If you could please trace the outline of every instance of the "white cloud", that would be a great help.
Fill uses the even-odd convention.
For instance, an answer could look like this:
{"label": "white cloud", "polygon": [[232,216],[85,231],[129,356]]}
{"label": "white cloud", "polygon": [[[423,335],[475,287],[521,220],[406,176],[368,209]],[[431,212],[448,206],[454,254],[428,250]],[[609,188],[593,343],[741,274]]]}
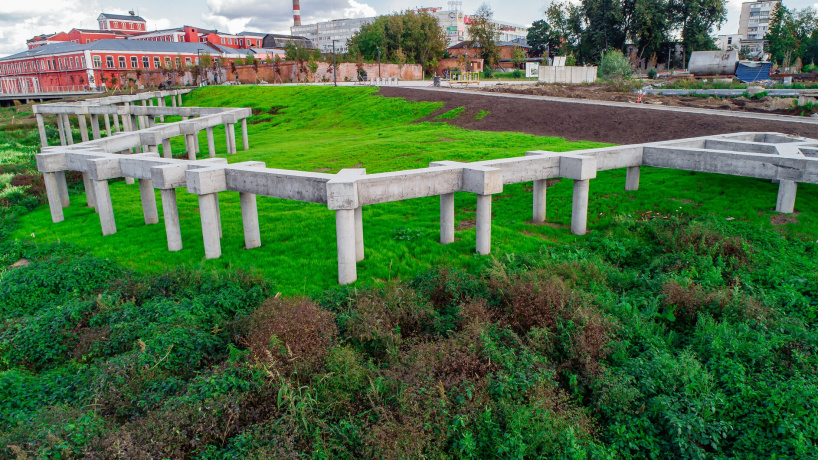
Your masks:
{"label": "white cloud", "polygon": [[[293,23],[292,5],[291,1],[283,1],[271,2],[267,0],[206,0],[209,11],[201,15],[206,24],[215,24],[217,28],[233,33],[248,30],[267,32],[288,33]],[[373,16],[377,14],[375,9],[367,3],[360,3],[354,0],[310,0],[301,2],[301,15],[303,24],[323,21],[331,19]]]}
{"label": "white cloud", "polygon": [[359,3],[354,0],[348,0],[349,7],[344,9],[344,18],[352,18],[369,17],[376,16],[376,12],[374,8],[367,4],[363,3]]}
{"label": "white cloud", "polygon": [[58,32],[67,32],[73,28],[97,28],[96,16],[90,17],[86,12],[90,6],[101,12],[98,2],[89,3],[78,0],[40,0],[36,2],[4,1],[0,11],[0,56],[16,53],[27,49],[25,41],[37,35]]}

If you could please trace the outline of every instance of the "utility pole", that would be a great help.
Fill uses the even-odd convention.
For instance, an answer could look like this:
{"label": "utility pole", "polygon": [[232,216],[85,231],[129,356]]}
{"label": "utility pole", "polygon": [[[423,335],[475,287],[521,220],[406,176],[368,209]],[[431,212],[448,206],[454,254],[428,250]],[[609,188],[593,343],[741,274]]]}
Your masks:
{"label": "utility pole", "polygon": [[332,40],[332,44],[333,64],[333,76],[334,86],[338,87],[337,86],[337,65],[336,61],[335,42],[337,40]]}
{"label": "utility pole", "polygon": [[379,79],[381,78],[381,53],[379,45],[377,48],[378,61],[378,65]]}

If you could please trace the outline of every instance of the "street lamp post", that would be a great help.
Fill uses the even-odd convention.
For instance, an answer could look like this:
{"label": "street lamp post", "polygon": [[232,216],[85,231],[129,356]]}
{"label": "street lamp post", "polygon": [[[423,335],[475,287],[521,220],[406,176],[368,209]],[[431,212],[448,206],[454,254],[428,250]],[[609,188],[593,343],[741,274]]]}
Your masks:
{"label": "street lamp post", "polygon": [[337,86],[337,66],[336,61],[335,42],[339,40],[333,39],[332,42],[333,64],[333,74],[334,86],[338,87]]}
{"label": "street lamp post", "polygon": [[378,62],[379,80],[381,77],[381,51],[379,46],[377,48]]}
{"label": "street lamp post", "polygon": [[197,58],[199,66],[200,73],[199,78],[199,84],[200,88],[202,86],[203,76],[203,67],[201,57],[201,49],[197,49]]}

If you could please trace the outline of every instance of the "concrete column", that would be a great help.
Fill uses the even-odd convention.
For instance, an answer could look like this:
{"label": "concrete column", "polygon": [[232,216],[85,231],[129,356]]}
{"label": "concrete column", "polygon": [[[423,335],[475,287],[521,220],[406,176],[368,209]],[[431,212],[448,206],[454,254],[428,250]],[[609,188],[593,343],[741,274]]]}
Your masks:
{"label": "concrete column", "polygon": [[144,218],[146,225],[158,223],[158,213],[154,189],[152,180],[147,179],[139,179],[139,186]]}
{"label": "concrete column", "polygon": [[219,219],[217,195],[216,193],[198,195],[200,212],[205,252],[206,259],[212,259],[220,257],[221,251],[219,236]]}
{"label": "concrete column", "polygon": [[242,217],[245,240],[245,249],[251,249],[261,246],[259,223],[257,207],[257,199],[255,194],[247,193],[240,193],[240,200]]}
{"label": "concrete column", "polygon": [[103,237],[104,236],[116,233],[116,226],[111,201],[109,187],[107,180],[95,180],[91,179],[95,193],[95,197],[97,205],[97,212],[99,214]]}
{"label": "concrete column", "polygon": [[216,208],[216,212],[218,227],[218,234],[219,238],[222,238],[223,236],[222,224],[220,214],[220,206],[218,193],[215,193]]}
{"label": "concrete column", "polygon": [[639,186],[640,174],[640,166],[635,166],[633,167],[628,167],[626,175],[626,182],[625,191],[634,191],[638,190]]}
{"label": "concrete column", "polygon": [[67,145],[65,132],[64,123],[62,116],[59,114],[56,115],[57,120],[58,132],[59,130],[60,144],[61,146],[65,146]]}
{"label": "concrete column", "polygon": [[37,125],[42,147],[48,147],[48,144],[46,132],[43,115],[38,113],[36,116]]}
{"label": "concrete column", "polygon": [[87,125],[85,115],[79,114],[78,116],[79,126],[81,137],[82,142],[88,142],[89,140]]}
{"label": "concrete column", "polygon": [[177,100],[175,96],[173,95],[171,95],[171,99],[172,107],[177,107]]}
{"label": "concrete column", "polygon": [[[161,107],[165,107],[166,105],[165,98],[164,96],[157,98],[158,106]],[[159,116],[160,122],[164,123],[164,115],[161,115]]]}
{"label": "concrete column", "polygon": [[533,180],[533,217],[532,219],[533,223],[540,224],[546,222],[546,211],[547,207],[546,203],[547,189],[547,179]]}
{"label": "concrete column", "polygon": [[797,191],[797,183],[793,181],[781,180],[779,184],[779,188],[776,206],[776,212],[785,213],[791,213],[794,211],[794,207]]}
{"label": "concrete column", "polygon": [[160,189],[163,209],[163,213],[169,251],[174,252],[183,249],[182,241],[175,189]]}
{"label": "concrete column", "polygon": [[365,257],[364,244],[363,232],[362,217],[362,207],[359,207],[354,210],[355,224],[355,231],[356,253],[356,262],[363,261]]}
{"label": "concrete column", "polygon": [[490,253],[491,245],[491,217],[492,195],[477,195],[476,230],[476,249],[479,255],[486,255]]}
{"label": "concrete column", "polygon": [[64,220],[63,210],[58,183],[57,185],[56,173],[52,172],[43,172],[47,198],[51,213],[53,223],[57,223]]}
{"label": "concrete column", "polygon": [[82,175],[86,197],[87,207],[92,207],[96,208],[95,193],[93,186],[93,182],[87,172],[83,172]]}
{"label": "concrete column", "polygon": [[196,160],[196,154],[195,143],[193,134],[186,134],[185,136],[186,140],[186,144],[188,156],[189,160]]}
{"label": "concrete column", "polygon": [[56,180],[61,199],[62,207],[66,207],[70,206],[70,199],[68,191],[66,178],[65,171],[59,171],[55,173],[56,177]]}
{"label": "concrete column", "polygon": [[215,145],[213,131],[213,127],[207,127],[206,130],[206,134],[208,146],[209,158],[216,158]]}
{"label": "concrete column", "polygon": [[91,126],[93,139],[99,139],[101,138],[101,134],[99,126],[99,116],[95,114],[91,114],[90,117]]}
{"label": "concrete column", "polygon": [[237,146],[235,132],[235,124],[230,123],[232,124],[228,124],[229,134],[229,140],[231,148],[230,153],[232,154],[236,154],[237,152]]}
{"label": "concrete column", "polygon": [[246,118],[241,120],[241,127],[243,146],[243,150],[246,150],[245,151],[249,149],[249,141],[247,129],[247,122]]}
{"label": "concrete column", "polygon": [[455,223],[454,193],[450,193],[440,195],[440,244],[449,244],[454,241]]}
{"label": "concrete column", "polygon": [[120,125],[119,116],[120,115],[116,114],[113,116],[114,130],[116,132],[120,132],[121,130]]}
{"label": "concrete column", "polygon": [[171,142],[169,138],[168,139],[164,139],[162,143],[162,149],[163,157],[166,158],[172,158]]}
{"label": "concrete column", "polygon": [[73,145],[74,143],[73,136],[70,123],[70,120],[67,114],[60,114],[63,119],[63,126],[64,126],[67,145]]}
{"label": "concrete column", "polygon": [[153,102],[153,98],[149,98],[151,99],[148,99],[148,106],[152,106],[151,107],[154,105]]}
{"label": "concrete column", "polygon": [[571,233],[578,235],[586,235],[589,189],[590,179],[584,180],[574,180],[572,213],[571,226]]}
{"label": "concrete column", "polygon": [[338,265],[338,276],[339,284],[348,284],[357,280],[356,251],[355,211],[352,209],[340,209],[336,211],[336,227],[337,243]]}
{"label": "concrete column", "polygon": [[199,132],[197,132],[194,137],[194,141],[195,149],[196,154],[200,153],[199,138]]}
{"label": "concrete column", "polygon": [[182,95],[180,92],[178,95],[178,106],[180,106],[180,108],[183,104]]}
{"label": "concrete column", "polygon": [[225,123],[224,127],[225,131],[226,151],[226,153],[230,154],[231,153],[230,133],[229,124]]}
{"label": "concrete column", "polygon": [[110,137],[112,133],[111,128],[110,114],[104,114],[104,123],[107,137]]}

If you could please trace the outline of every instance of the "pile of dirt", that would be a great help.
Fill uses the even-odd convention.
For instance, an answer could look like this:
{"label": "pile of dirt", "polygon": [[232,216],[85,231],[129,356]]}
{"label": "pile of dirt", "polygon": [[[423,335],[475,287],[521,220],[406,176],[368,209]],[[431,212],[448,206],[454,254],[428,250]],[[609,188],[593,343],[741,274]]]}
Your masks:
{"label": "pile of dirt", "polygon": [[[630,144],[750,131],[765,132],[776,132],[818,138],[818,124],[762,119],[753,119],[719,115],[650,110],[636,104],[632,107],[618,107],[502,96],[474,91],[463,92],[395,87],[382,87],[379,94],[388,97],[397,97],[417,101],[445,102],[445,106],[423,121],[444,122],[469,129],[489,131],[504,131],[521,132],[538,135],[561,137],[571,140],[583,140],[622,144]],[[454,119],[434,120],[435,116],[458,107],[465,107],[461,115]],[[472,115],[488,110],[489,114],[479,119]]]}

